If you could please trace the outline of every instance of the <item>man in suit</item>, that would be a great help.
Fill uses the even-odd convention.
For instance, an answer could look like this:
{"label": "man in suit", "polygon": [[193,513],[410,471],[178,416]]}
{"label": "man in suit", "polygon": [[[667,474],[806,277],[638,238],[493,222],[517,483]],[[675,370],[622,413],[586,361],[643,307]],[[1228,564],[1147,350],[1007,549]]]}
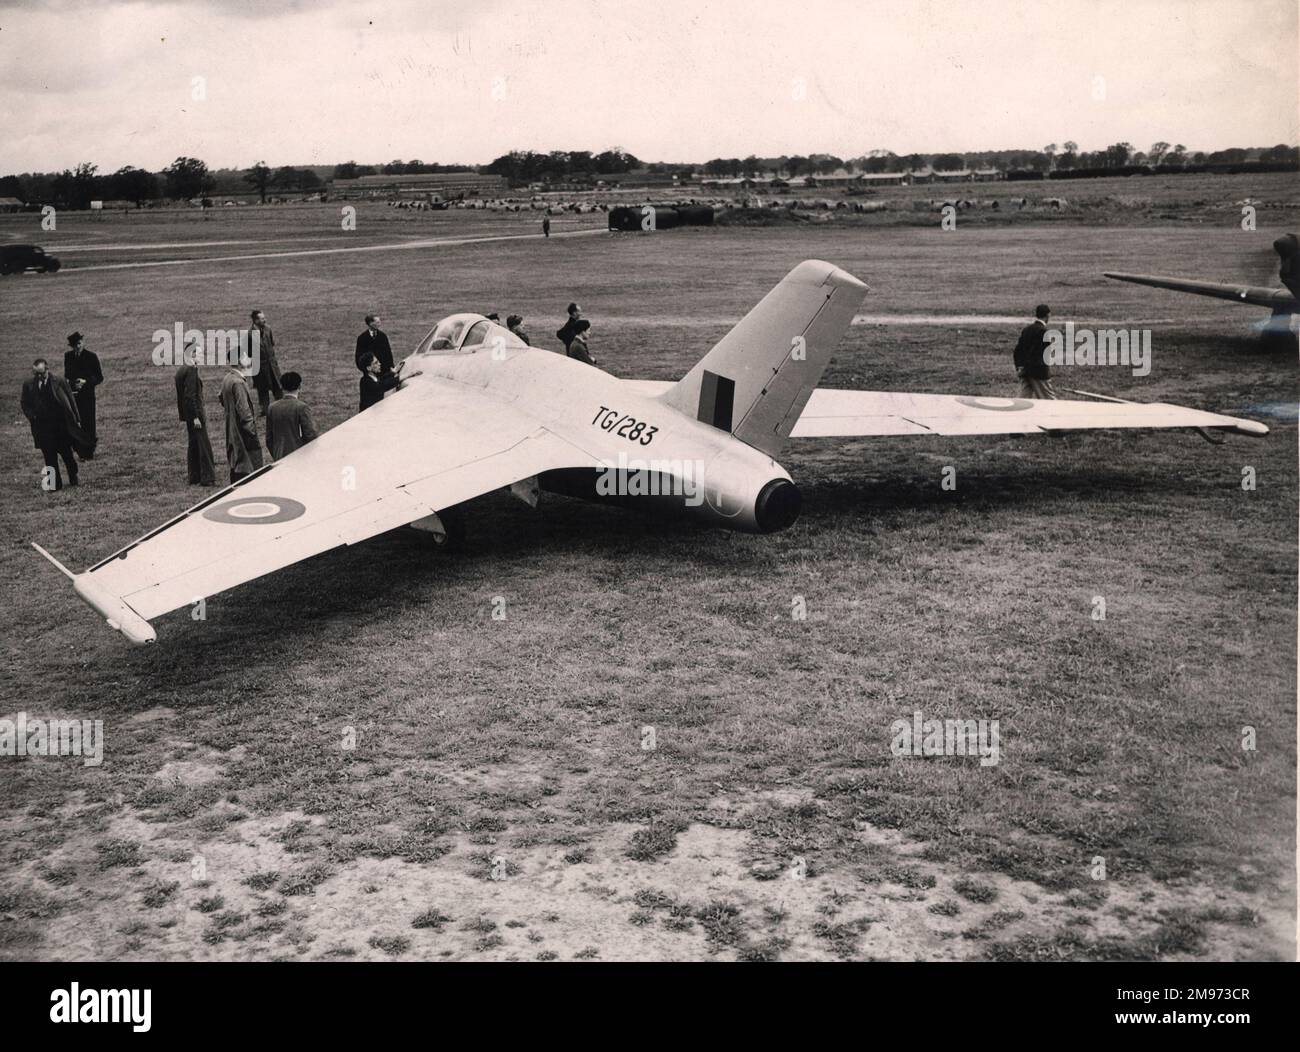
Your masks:
{"label": "man in suit", "polygon": [[272,460],[280,460],[318,436],[309,407],[299,399],[302,378],[296,371],[286,371],[281,378],[284,397],[269,408],[266,419],[266,444]]}
{"label": "man in suit", "polygon": [[256,429],[256,413],[247,377],[239,367],[232,363],[223,377],[219,399],[225,414],[226,451],[230,472],[230,482],[234,483],[262,466],[263,462]]}
{"label": "man in suit", "polygon": [[82,334],[75,332],[66,337],[70,349],[64,354],[64,377],[70,386],[76,402],[85,439],[82,459],[88,460],[93,458],[98,439],[96,423],[96,387],[104,381],[98,355],[85,348]]}
{"label": "man in suit", "polygon": [[1050,308],[1043,303],[1035,308],[1035,320],[1022,330],[1014,352],[1014,362],[1017,374],[1021,381],[1020,397],[1027,399],[1053,399],[1057,397],[1051,382],[1051,370],[1045,359],[1047,322],[1050,316]]}
{"label": "man in suit", "polygon": [[47,491],[63,489],[63,482],[58,463],[60,456],[66,468],[70,487],[78,485],[78,470],[74,449],[84,448],[84,434],[81,429],[79,415],[70,385],[61,378],[49,373],[47,359],[39,358],[33,362],[33,375],[22,385],[21,408],[30,425],[35,446],[41,450],[45,465],[42,487]]}
{"label": "man in suit", "polygon": [[203,383],[198,367],[201,347],[197,343],[186,346],[184,361],[174,374],[179,418],[185,423],[187,434],[187,474],[189,485],[215,486],[214,456],[209,438],[203,392]]}
{"label": "man in suit", "polygon": [[567,355],[575,333],[577,324],[581,319],[581,309],[579,305],[571,302],[568,306],[567,311],[568,316],[566,322],[556,334],[557,338],[564,344]]}
{"label": "man in suit", "polygon": [[364,373],[366,368],[362,365],[362,357],[369,352],[379,361],[382,373],[392,373],[394,366],[394,360],[389,340],[386,334],[379,329],[380,319],[377,315],[367,315],[365,319],[367,329],[357,337],[355,355],[356,367]]}
{"label": "man in suit", "polygon": [[261,416],[265,416],[272,397],[277,400],[282,396],[281,376],[275,351],[274,335],[262,310],[253,310],[251,314],[253,329],[258,335],[259,345],[259,369],[253,380],[253,385],[257,392]]}
{"label": "man in suit", "polygon": [[363,411],[382,400],[386,392],[399,386],[401,367],[395,372],[384,373],[378,360],[372,353],[366,352],[361,359],[362,373],[359,388],[359,412]]}

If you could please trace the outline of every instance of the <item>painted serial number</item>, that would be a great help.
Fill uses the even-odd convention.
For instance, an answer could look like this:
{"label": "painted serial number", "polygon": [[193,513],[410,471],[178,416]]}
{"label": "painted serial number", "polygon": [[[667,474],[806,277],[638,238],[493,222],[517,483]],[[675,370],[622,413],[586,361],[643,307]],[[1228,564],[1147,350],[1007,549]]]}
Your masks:
{"label": "painted serial number", "polygon": [[649,445],[659,428],[626,415],[621,415],[617,410],[601,405],[591,424],[600,428],[604,431],[615,434],[642,445]]}

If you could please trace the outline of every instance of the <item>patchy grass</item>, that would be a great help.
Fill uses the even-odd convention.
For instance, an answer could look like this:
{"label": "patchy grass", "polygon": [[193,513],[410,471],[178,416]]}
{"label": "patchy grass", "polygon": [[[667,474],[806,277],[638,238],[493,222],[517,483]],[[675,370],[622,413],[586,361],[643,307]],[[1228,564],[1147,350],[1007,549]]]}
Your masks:
{"label": "patchy grass", "polygon": [[[581,297],[599,332],[595,355],[619,376],[677,378],[799,259],[829,258],[872,283],[868,313],[1021,315],[1046,298],[1060,317],[1153,329],[1153,373],[1067,369],[1059,385],[1254,416],[1297,401],[1296,359],[1262,350],[1241,307],[1106,282],[1105,268],[1269,281],[1267,237],[1227,236],[1200,221],[1261,190],[1242,179],[1149,180],[1142,191],[1180,219],[1149,226],[1151,209],[1122,207],[1110,180],[1084,215],[963,220],[960,255],[938,230],[852,222],[673,232],[675,236],[484,244],[445,254],[402,253],[156,268],[143,283],[130,271],[86,271],[5,285],[6,303],[41,347],[79,326],[104,363],[101,450],[75,491],[41,495],[29,436],[16,420],[0,432],[0,470],[16,498],[0,503],[0,579],[9,682],[28,712],[104,718],[108,753],[100,769],[51,761],[0,764],[0,868],[9,883],[50,882],[68,924],[113,933],[139,899],[111,892],[168,882],[200,844],[219,854],[257,843],[236,873],[275,874],[252,891],[308,896],[331,876],[389,890],[374,863],[395,859],[427,873],[491,876],[485,858],[555,846],[554,864],[584,866],[622,902],[645,880],[626,871],[682,861],[683,826],[723,798],[767,793],[768,801],[734,818],[754,859],[819,880],[849,874],[858,886],[827,932],[880,893],[925,892],[927,867],[1037,883],[1094,913],[1092,859],[1105,858],[1108,888],[1152,885],[1156,909],[1177,888],[1211,889],[1261,922],[1166,918],[1108,939],[1039,911],[963,951],[1035,959],[1196,956],[1252,940],[1294,913],[1297,424],[1270,416],[1271,436],[1210,446],[1192,435],[1148,433],[1012,439],[914,437],[792,443],[781,459],[804,492],[803,518],[783,534],[745,537],[547,497],[536,511],[500,494],[473,504],[464,548],[433,552],[402,532],[338,550],[211,599],[203,622],[182,611],[159,620],[159,644],[136,651],[101,629],[25,547],[34,539],[59,556],[107,554],[190,505],[169,377],[148,363],[147,333],[175,322],[225,327],[261,303],[322,427],[352,414],[356,371],[338,343],[370,305],[382,302],[395,348],[411,347],[438,315],[470,305],[520,311],[543,343],[564,302]],[[837,351],[822,386],[1008,395],[1015,325],[854,325]],[[274,243],[328,217],[327,208],[216,215],[201,229],[184,214],[61,220],[47,247],[111,238],[146,244],[243,232]],[[892,757],[890,725],[920,709],[927,717],[999,719],[1000,763]],[[665,928],[762,953],[765,909],[737,899],[738,917],[696,918],[701,892],[664,885],[689,911],[644,906]],[[68,953],[50,927],[20,916],[0,934],[3,954],[27,959]],[[271,915],[239,952],[260,957],[289,951],[297,932]],[[925,853],[898,861],[862,832],[865,826],[926,841]],[[1293,184],[1276,181],[1270,214],[1284,230],[1300,221]],[[418,228],[363,205],[377,240]],[[189,786],[158,772],[180,762],[206,766],[213,780]],[[208,896],[236,899],[239,878],[210,865]],[[511,217],[451,216],[465,230],[510,232]],[[159,252],[107,250],[95,263],[159,260]],[[180,928],[148,951],[186,957]],[[27,369],[17,358],[3,366],[12,390]],[[939,488],[944,466],[956,468],[957,490]],[[657,749],[639,748],[645,725],[656,727]],[[849,940],[813,936],[822,955]],[[1092,621],[1093,596],[1106,598],[1107,619]],[[506,598],[507,620],[490,620],[496,595]],[[537,884],[538,912],[561,916]],[[1256,469],[1256,490],[1240,488],[1244,466]],[[757,895],[782,885],[745,879]]]}
{"label": "patchy grass", "polygon": [[446,924],[451,922],[453,918],[434,908],[429,908],[416,916],[412,922],[412,927],[420,929],[431,929],[435,931],[441,931]]}

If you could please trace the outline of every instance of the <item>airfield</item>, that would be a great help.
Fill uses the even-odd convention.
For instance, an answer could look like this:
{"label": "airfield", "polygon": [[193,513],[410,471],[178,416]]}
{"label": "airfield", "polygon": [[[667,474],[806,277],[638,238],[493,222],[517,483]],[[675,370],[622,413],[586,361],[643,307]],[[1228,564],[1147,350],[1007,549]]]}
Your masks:
{"label": "airfield", "polygon": [[[34,215],[0,216],[0,242],[35,241],[64,261],[60,274],[1,278],[8,411],[0,445],[4,663],[0,714],[104,720],[103,766],[71,758],[0,758],[0,958],[17,959],[1285,960],[1295,957],[1297,362],[1252,331],[1268,312],[1106,281],[1103,269],[1277,284],[1271,239],[1300,226],[1294,175],[1100,180],[1093,186],[899,187],[881,215],[817,215],[640,234],[606,234],[603,213],[558,216],[546,241],[536,212],[406,212],[362,202],[355,231],[340,230],[339,203],[60,217],[47,234]],[[34,540],[80,571],[208,494],[188,487],[171,370],[151,362],[155,329],[240,327],[260,307],[323,428],[356,412],[355,336],[374,310],[401,358],[442,316],[459,311],[521,313],[534,344],[552,348],[570,299],[584,306],[598,363],[619,377],[676,380],[798,261],[828,259],[872,288],[820,386],[1010,397],[1017,393],[1010,352],[1035,303],[1051,303],[1054,323],[1152,329],[1153,370],[1061,369],[1057,386],[1260,419],[1273,433],[1211,445],[1192,433],[791,441],[781,459],[804,493],[803,517],[785,533],[747,537],[545,495],[534,511],[502,493],[470,505],[465,547],[446,550],[407,530],[332,552],[209,600],[204,621],[182,610],[158,620],[158,644],[135,650],[103,625],[29,545]],[[56,369],[74,328],[101,357],[100,448],[75,490],[45,495],[17,391],[37,353]],[[891,723],[923,717],[1000,720],[1001,759],[893,757]],[[915,200],[1062,194],[1070,208],[962,212],[952,232]],[[219,371],[207,369],[206,394],[221,480]],[[1258,200],[1258,231],[1240,230],[1240,200]]]}

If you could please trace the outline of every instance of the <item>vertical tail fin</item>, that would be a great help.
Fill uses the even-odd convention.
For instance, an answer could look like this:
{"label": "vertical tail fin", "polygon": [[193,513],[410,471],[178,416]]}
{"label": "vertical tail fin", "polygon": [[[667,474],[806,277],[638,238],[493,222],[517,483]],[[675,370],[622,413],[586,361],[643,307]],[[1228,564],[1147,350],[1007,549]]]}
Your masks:
{"label": "vertical tail fin", "polygon": [[867,286],[840,268],[811,259],[798,265],[676,384],[659,397],[671,407],[729,433],[744,442],[774,457],[780,450],[821,377],[834,348],[855,315],[867,291]]}

